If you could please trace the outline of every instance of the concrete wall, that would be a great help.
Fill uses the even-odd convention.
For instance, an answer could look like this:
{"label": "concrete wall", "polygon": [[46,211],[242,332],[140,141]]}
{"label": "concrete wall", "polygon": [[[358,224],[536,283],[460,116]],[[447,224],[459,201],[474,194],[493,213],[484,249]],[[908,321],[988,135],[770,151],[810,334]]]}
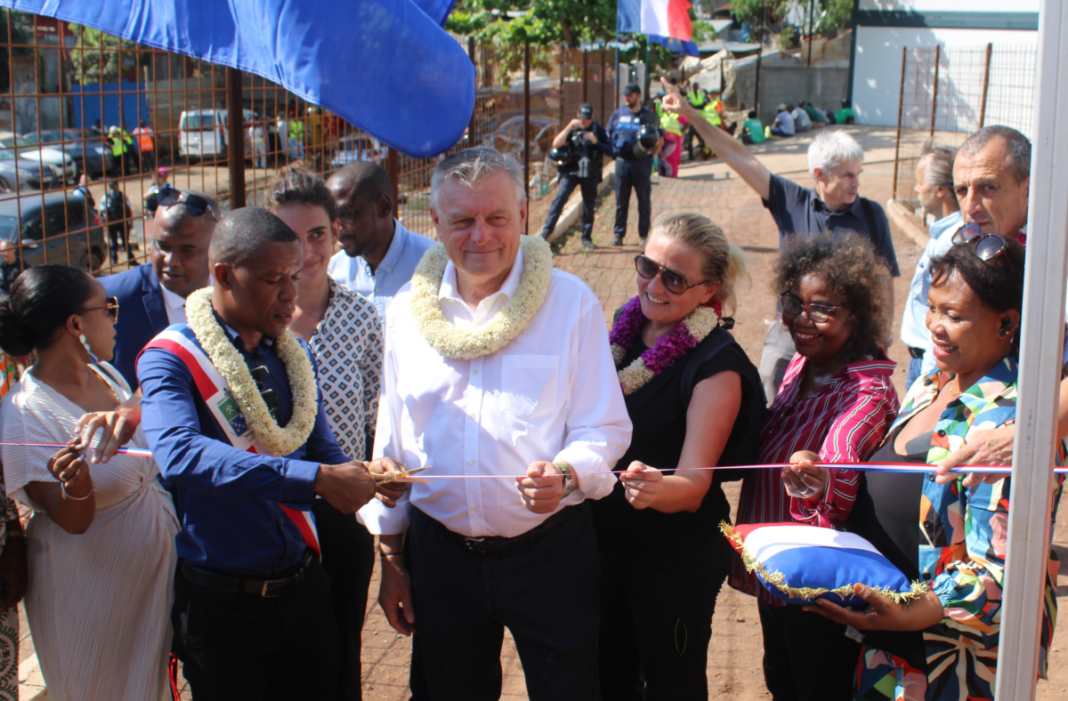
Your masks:
{"label": "concrete wall", "polygon": [[[902,48],[933,48],[940,44],[943,50],[957,48],[980,49],[992,42],[996,53],[1000,47],[1007,48],[1037,46],[1037,31],[997,30],[935,29],[919,27],[882,27],[865,26],[857,28],[856,58],[853,85],[853,103],[858,123],[896,127],[901,74]],[[1019,84],[1021,90],[1033,83],[1034,66],[1004,65],[995,60],[992,70],[991,85],[998,81]],[[979,89],[982,80],[960,78],[959,85],[950,70],[950,92],[959,92],[963,98]],[[1019,101],[1008,95],[990,105],[1002,104],[1008,108]],[[988,113],[986,123],[1005,123],[1005,119],[994,113]],[[1029,125],[1011,125],[1029,134]],[[995,70],[1004,73],[1004,77],[993,75]],[[962,129],[969,130],[969,124],[960,124]],[[1020,74],[1018,82],[1012,78],[1013,74]],[[967,122],[966,111],[961,111],[962,117]],[[940,79],[940,91],[945,87]]]}
{"label": "concrete wall", "polygon": [[[776,115],[775,108],[780,103],[797,105],[802,101],[807,101],[822,109],[829,107],[837,108],[848,93],[848,68],[817,66],[774,66],[762,65],[759,78],[760,100],[759,118],[766,125],[771,125]],[[753,91],[756,85],[745,85],[756,76],[739,75],[739,99],[750,109],[753,104]]]}

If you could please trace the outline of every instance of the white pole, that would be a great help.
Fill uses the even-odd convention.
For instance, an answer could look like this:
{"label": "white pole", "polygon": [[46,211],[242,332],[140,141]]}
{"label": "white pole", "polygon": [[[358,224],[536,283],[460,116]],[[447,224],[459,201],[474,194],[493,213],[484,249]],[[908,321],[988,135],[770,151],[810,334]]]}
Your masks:
{"label": "white pole", "polygon": [[1062,167],[1068,154],[1068,133],[1061,126],[1068,117],[1068,12],[1060,0],[1043,0],[1040,11],[1036,102],[1031,173],[1021,357],[1010,513],[995,697],[1005,701],[1022,701],[1035,698],[1043,592],[1049,556],[1052,469],[1057,425],[1058,392],[1061,378],[1066,268],[1068,248],[1068,168]]}

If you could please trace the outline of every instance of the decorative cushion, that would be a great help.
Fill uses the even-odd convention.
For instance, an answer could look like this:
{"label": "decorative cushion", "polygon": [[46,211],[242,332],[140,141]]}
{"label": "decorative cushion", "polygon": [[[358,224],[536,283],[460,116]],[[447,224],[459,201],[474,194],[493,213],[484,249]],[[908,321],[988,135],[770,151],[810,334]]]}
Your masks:
{"label": "decorative cushion", "polygon": [[762,584],[776,597],[790,604],[807,604],[818,598],[825,598],[837,604],[848,606],[865,606],[865,602],[854,593],[854,585],[859,583],[881,592],[896,602],[911,600],[926,592],[927,586],[919,582],[910,584],[905,575],[898,569],[867,540],[855,534],[798,523],[745,524],[734,527],[721,521],[721,530],[740,554],[748,570],[755,573]]}

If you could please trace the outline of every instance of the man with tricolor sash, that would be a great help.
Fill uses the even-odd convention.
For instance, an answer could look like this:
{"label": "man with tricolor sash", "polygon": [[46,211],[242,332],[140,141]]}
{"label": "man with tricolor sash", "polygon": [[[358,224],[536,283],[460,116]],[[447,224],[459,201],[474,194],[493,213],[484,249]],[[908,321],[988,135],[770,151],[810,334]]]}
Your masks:
{"label": "man with tricolor sash", "polygon": [[[376,481],[363,464],[351,462],[339,447],[322,408],[312,360],[306,344],[286,329],[293,315],[303,254],[299,239],[280,219],[262,209],[246,208],[226,214],[216,228],[209,252],[213,286],[190,294],[186,308],[187,323],[170,326],[149,343],[138,360],[137,374],[144,394],[142,425],[163,475],[175,488],[182,527],[177,539],[179,558],[172,615],[176,650],[196,699],[334,698],[337,677],[338,641],[311,508],[315,498],[323,497],[343,513],[353,513],[376,496]],[[394,484],[379,494],[390,505],[405,487]]]}

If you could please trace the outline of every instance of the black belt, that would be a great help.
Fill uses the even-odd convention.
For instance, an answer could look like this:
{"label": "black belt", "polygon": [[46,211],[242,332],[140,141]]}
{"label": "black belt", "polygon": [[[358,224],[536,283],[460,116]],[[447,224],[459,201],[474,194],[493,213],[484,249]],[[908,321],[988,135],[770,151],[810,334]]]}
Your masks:
{"label": "black belt", "polygon": [[922,348],[910,347],[908,348],[911,358],[915,359],[919,359],[923,357],[926,351]]}
{"label": "black belt", "polygon": [[497,554],[517,548],[524,545],[529,545],[542,539],[552,530],[572,517],[579,509],[575,506],[569,506],[554,514],[537,526],[526,532],[514,537],[489,536],[481,537],[467,537],[445,528],[468,549],[479,554]]}
{"label": "black belt", "polygon": [[290,574],[274,579],[264,580],[220,574],[184,563],[181,566],[182,575],[190,583],[224,593],[253,595],[265,598],[274,598],[284,596],[296,590],[306,575],[308,569],[316,557],[313,551],[308,549],[298,564],[289,570]]}

